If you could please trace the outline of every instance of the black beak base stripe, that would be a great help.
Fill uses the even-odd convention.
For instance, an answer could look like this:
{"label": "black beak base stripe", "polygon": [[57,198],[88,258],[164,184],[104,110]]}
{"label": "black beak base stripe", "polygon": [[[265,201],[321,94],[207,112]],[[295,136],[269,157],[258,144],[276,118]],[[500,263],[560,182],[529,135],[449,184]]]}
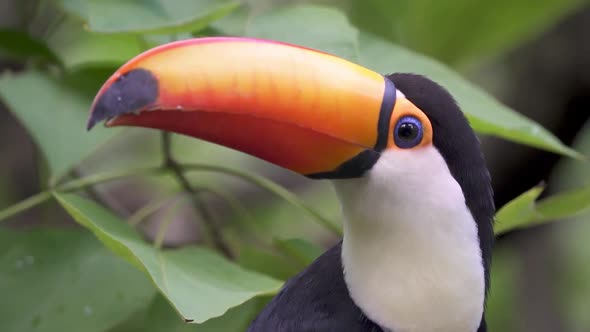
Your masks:
{"label": "black beak base stripe", "polygon": [[366,172],[372,168],[379,158],[381,152],[386,148],[389,134],[389,124],[396,100],[396,88],[393,82],[384,76],[385,87],[383,99],[381,106],[377,127],[378,134],[376,143],[374,149],[370,150],[365,150],[349,160],[345,161],[336,169],[331,171],[305,175],[309,178],[314,179],[334,179],[357,178],[363,176]]}
{"label": "black beak base stripe", "polygon": [[396,88],[394,84],[391,80],[384,76],[385,85],[385,89],[380,111],[377,127],[377,141],[374,148],[376,152],[382,152],[387,146],[388,139],[389,135],[389,125],[393,110],[396,100]]}

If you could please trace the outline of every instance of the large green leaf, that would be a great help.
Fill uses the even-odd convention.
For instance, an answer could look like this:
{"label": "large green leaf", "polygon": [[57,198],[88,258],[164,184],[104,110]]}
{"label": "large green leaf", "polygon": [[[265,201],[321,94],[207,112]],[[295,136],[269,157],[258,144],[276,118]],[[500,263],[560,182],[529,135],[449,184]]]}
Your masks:
{"label": "large green leaf", "polygon": [[63,10],[75,17],[82,19],[86,19],[88,16],[88,5],[91,0],[55,0],[57,4],[61,6]]}
{"label": "large green leaf", "polygon": [[523,226],[535,215],[535,202],[542,193],[544,189],[544,186],[537,186],[525,192],[506,204],[499,210],[497,212],[495,218],[495,233],[500,234],[512,229]]}
{"label": "large green leaf", "polygon": [[345,15],[336,10],[325,7],[306,5],[282,7],[250,18],[245,28],[245,35],[247,36],[277,40],[319,49],[353,61],[358,61],[357,49],[358,45],[358,32],[348,21]]}
{"label": "large green leaf", "polygon": [[581,188],[560,193],[536,202],[537,199],[543,191],[543,187],[535,187],[524,193],[508,203],[498,211],[496,218],[495,233],[500,234],[515,229],[532,226],[544,223],[572,217],[576,216],[590,210],[590,185]]}
{"label": "large green leaf", "polygon": [[257,296],[273,294],[278,290],[282,283],[267,276],[245,270],[223,258],[211,250],[194,247],[187,247],[179,250],[163,251],[158,250],[144,242],[132,228],[122,220],[93,202],[72,194],[59,194],[54,195],[62,205],[78,222],[92,231],[109,248],[132,263],[147,274],[165,297],[170,301],[186,321],[201,323],[211,318],[221,316],[229,309]]}
{"label": "large green leaf", "polygon": [[6,74],[0,78],[0,97],[3,101],[27,129],[41,149],[48,163],[52,175],[51,180],[55,180],[65,173],[89,154],[99,145],[118,131],[99,129],[90,134],[86,132],[85,127],[87,112],[91,103],[91,98],[74,87],[65,84],[39,72],[30,71],[19,75]]}
{"label": "large green leaf", "polygon": [[251,7],[247,6],[242,6],[237,9],[224,17],[216,21],[211,23],[209,27],[202,32],[208,31],[212,35],[223,35],[236,36],[245,35],[247,26],[249,24],[252,13]]}
{"label": "large green leaf", "polygon": [[543,220],[553,220],[563,218],[567,218],[578,215],[587,211],[590,211],[590,185],[577,189],[557,194],[549,197],[541,201],[537,204],[537,212],[541,215]]}
{"label": "large green leaf", "polygon": [[449,63],[455,63],[485,56],[492,56],[508,49],[548,27],[584,1],[578,0],[546,0],[537,2],[504,0],[494,1],[452,0],[447,1],[431,0],[351,0],[349,10],[352,21],[361,29],[373,33]]}
{"label": "large green leaf", "polygon": [[146,310],[140,312],[128,321],[109,332],[214,332],[245,331],[262,307],[268,300],[268,298],[262,297],[250,300],[241,305],[231,309],[221,317],[214,318],[202,324],[194,325],[183,322],[174,311],[165,298],[161,296],[157,296]]}
{"label": "large green leaf", "polygon": [[77,230],[54,230],[19,232],[0,228],[0,288],[2,292],[0,299],[0,330],[7,332],[61,332],[67,330],[81,332],[101,332],[125,321],[135,313],[145,307],[145,303],[153,297],[155,290],[146,278],[123,260],[111,254],[88,233]]}
{"label": "large green leaf", "polygon": [[[233,34],[239,31],[238,26],[244,26],[244,34],[248,36],[272,39],[301,45],[322,50],[352,60],[384,74],[395,72],[410,72],[422,74],[438,82],[447,88],[457,100],[473,126],[479,133],[499,136],[506,139],[574,157],[580,157],[577,153],[561,143],[555,136],[536,123],[508,108],[443,64],[368,33],[358,31],[350,25],[343,13],[333,8],[310,5],[296,5],[274,9],[259,15],[247,15],[244,11],[236,12],[213,26],[222,33]],[[223,22],[228,23],[229,29],[224,27]]]}
{"label": "large green leaf", "polygon": [[82,23],[76,20],[66,20],[60,24],[48,40],[48,45],[59,57],[65,66],[71,70],[78,69],[89,66],[118,66],[140,53],[145,49],[145,45],[140,36],[129,34],[123,34],[109,35],[90,32],[83,29]]}
{"label": "large green leaf", "polygon": [[240,265],[250,270],[259,272],[273,277],[280,280],[287,280],[301,270],[301,266],[295,264],[286,257],[282,255],[279,255],[268,250],[264,250],[251,246],[243,246],[240,250],[237,260]]}
{"label": "large green leaf", "polygon": [[240,3],[238,0],[114,0],[84,0],[80,1],[60,0],[64,9],[88,21],[88,29],[97,32],[146,32],[171,33],[196,31],[205,27],[213,21],[227,14],[238,7]]}
{"label": "large green leaf", "polygon": [[367,33],[361,33],[359,50],[360,54],[360,63],[381,73],[406,72],[421,74],[427,76],[447,88],[457,101],[468,118],[474,129],[480,133],[498,136],[513,141],[533,146],[573,157],[580,157],[578,153],[564,145],[553,135],[540,125],[512,110],[499,102],[487,93],[466,80],[449,68],[434,60]]}
{"label": "large green leaf", "polygon": [[322,254],[324,250],[316,245],[310,242],[303,239],[294,238],[292,239],[279,239],[275,240],[275,245],[283,252],[290,257],[294,259],[303,267],[304,267],[310,264]]}

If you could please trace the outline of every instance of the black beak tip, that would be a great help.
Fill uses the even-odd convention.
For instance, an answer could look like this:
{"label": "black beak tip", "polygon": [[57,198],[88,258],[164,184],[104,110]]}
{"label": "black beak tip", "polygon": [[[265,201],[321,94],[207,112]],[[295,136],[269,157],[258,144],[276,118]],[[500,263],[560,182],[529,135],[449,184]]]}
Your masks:
{"label": "black beak tip", "polygon": [[91,116],[88,121],[86,126],[86,130],[89,131],[94,127],[97,122],[92,115]]}
{"label": "black beak tip", "polygon": [[152,73],[144,69],[135,69],[121,76],[98,96],[96,100],[86,127],[89,132],[98,122],[123,114],[137,113],[141,110],[146,109],[154,105],[158,97],[158,81]]}

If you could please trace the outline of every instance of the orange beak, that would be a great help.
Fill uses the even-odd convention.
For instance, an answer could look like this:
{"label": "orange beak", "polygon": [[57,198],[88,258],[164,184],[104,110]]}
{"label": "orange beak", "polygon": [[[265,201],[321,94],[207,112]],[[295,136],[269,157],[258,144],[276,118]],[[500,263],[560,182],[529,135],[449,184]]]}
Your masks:
{"label": "orange beak", "polygon": [[339,178],[360,176],[375,163],[388,141],[389,122],[396,98],[396,90],[392,82],[381,75],[335,56],[305,48],[271,41],[245,38],[203,38],[175,42],[152,49],[136,57],[121,67],[100,89],[92,106],[88,128],[105,119],[107,126],[134,126],[154,128],[192,136],[239,150],[310,177]]}

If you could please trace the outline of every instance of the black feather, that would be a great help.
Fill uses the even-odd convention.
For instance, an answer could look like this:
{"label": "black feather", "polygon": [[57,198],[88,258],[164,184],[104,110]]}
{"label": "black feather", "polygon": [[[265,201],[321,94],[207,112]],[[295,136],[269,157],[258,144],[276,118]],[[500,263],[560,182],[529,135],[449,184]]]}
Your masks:
{"label": "black feather", "polygon": [[254,321],[247,332],[332,332],[383,332],[381,328],[368,319],[354,303],[349,295],[344,279],[341,258],[341,241],[317,259],[301,273],[289,280],[279,294],[271,301]]}

